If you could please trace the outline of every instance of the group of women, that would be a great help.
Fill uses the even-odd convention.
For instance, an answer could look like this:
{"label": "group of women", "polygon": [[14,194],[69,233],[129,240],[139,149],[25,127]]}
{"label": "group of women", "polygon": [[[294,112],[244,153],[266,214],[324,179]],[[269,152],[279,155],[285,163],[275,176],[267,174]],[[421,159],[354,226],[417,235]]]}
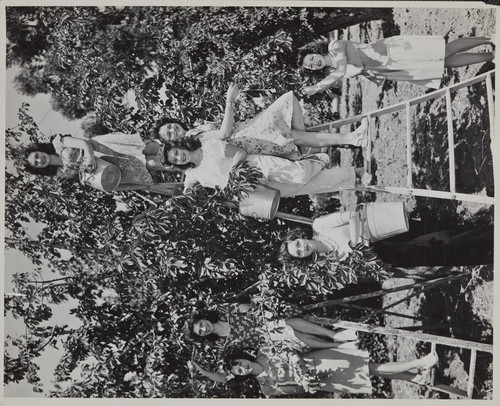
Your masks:
{"label": "group of women", "polygon": [[[368,122],[362,121],[357,130],[347,133],[314,132],[306,130],[299,101],[293,92],[285,93],[259,115],[245,122],[234,123],[235,102],[239,94],[238,86],[231,84],[227,91],[224,115],[221,126],[207,125],[188,130],[182,123],[171,120],[161,120],[154,129],[155,140],[145,143],[139,135],[115,133],[98,136],[88,140],[57,136],[50,143],[34,145],[26,150],[26,169],[32,173],[69,178],[77,177],[83,169],[94,170],[97,157],[116,165],[121,171],[119,190],[155,190],[152,172],[167,170],[175,166],[185,171],[184,189],[188,189],[197,183],[210,188],[225,187],[235,166],[244,162],[262,172],[261,183],[278,190],[283,197],[310,194],[334,192],[370,182],[372,177],[361,168],[347,167],[331,167],[329,156],[323,153],[303,155],[300,150],[301,146],[318,147],[341,145],[366,147]],[[435,351],[418,360],[381,364],[370,362],[368,352],[356,346],[357,333],[349,330],[331,330],[295,315],[282,319],[263,321],[251,311],[254,304],[222,304],[216,311],[196,313],[188,322],[188,334],[196,339],[221,340],[228,349],[224,362],[225,372],[211,372],[194,362],[194,368],[215,381],[242,380],[251,376],[256,377],[266,397],[317,391],[360,393],[371,393],[370,374],[392,379],[403,379],[422,384],[428,383],[430,369],[438,362]],[[494,52],[470,53],[464,52],[480,45],[494,46],[488,38],[462,38],[446,44],[444,38],[423,36],[396,36],[365,45],[342,40],[309,44],[300,50],[298,64],[311,74],[326,73],[326,77],[313,86],[303,87],[302,94],[309,96],[336,85],[344,78],[362,75],[379,85],[385,80],[407,81],[430,88],[438,88],[445,68],[494,60]],[[373,248],[384,261],[397,266],[436,265],[454,265],[467,261],[480,263],[491,260],[481,249],[492,234],[492,229],[466,231],[446,230],[428,234],[429,230],[414,231],[421,225],[412,226],[414,234],[403,240],[378,241]],[[311,261],[320,253],[332,253],[341,258],[348,256],[353,246],[360,242],[358,210],[353,210],[320,217],[314,221],[313,230],[291,231],[279,248],[281,261],[285,264],[295,261]],[[478,257],[463,256],[463,246],[472,242],[478,246]],[[269,334],[279,350],[269,348]],[[252,348],[258,351],[256,356],[241,348]]]}

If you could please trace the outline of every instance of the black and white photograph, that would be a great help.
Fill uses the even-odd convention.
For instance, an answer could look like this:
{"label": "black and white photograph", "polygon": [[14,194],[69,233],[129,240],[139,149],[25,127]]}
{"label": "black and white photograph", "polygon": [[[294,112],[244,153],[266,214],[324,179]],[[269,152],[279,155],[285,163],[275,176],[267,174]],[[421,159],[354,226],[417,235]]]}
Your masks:
{"label": "black and white photograph", "polygon": [[165,2],[155,5],[17,3],[9,0],[4,3],[4,236],[3,400],[8,406],[20,398],[27,404],[52,398],[247,398],[483,400],[485,404],[494,404],[493,307],[495,173],[495,60],[498,7],[480,2],[303,2]]}

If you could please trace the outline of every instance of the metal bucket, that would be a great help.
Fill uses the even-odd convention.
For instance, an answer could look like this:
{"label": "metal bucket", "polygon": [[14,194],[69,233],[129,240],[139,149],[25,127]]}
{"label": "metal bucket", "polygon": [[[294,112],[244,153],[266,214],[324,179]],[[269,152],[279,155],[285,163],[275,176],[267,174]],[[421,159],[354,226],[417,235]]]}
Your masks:
{"label": "metal bucket", "polygon": [[80,179],[81,183],[91,186],[101,191],[110,192],[117,188],[121,180],[121,172],[118,166],[104,160],[96,157],[97,168],[91,173],[84,172],[80,174]]}
{"label": "metal bucket", "polygon": [[371,238],[371,241],[378,241],[400,234],[404,233],[409,231],[408,215],[405,206],[404,202],[376,202],[366,204],[366,218]]}
{"label": "metal bucket", "polygon": [[251,216],[256,218],[271,219],[275,217],[278,210],[280,197],[280,193],[278,190],[262,185],[257,185],[254,191],[249,194],[246,198],[241,200],[239,204],[240,214],[247,216]]}

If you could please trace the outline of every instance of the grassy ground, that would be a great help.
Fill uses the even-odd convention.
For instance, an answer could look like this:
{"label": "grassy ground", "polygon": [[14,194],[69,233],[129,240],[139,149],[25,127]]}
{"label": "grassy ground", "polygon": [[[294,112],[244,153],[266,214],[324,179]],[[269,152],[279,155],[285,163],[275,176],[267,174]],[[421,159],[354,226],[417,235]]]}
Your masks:
{"label": "grassy ground", "polygon": [[[395,327],[424,326],[419,330],[428,333],[488,343],[492,342],[492,308],[490,304],[493,297],[492,266],[454,268],[453,272],[472,272],[473,277],[445,287],[420,294],[393,308],[394,312],[405,314],[418,319],[385,316],[386,325]],[[453,121],[456,137],[456,183],[458,192],[493,195],[493,172],[485,84],[478,84],[455,93],[452,98]],[[463,36],[494,36],[495,14],[493,10],[410,9],[395,9],[394,25],[377,22],[349,29],[348,38],[354,41],[366,42],[394,35],[440,35],[450,41]],[[415,186],[446,191],[449,182],[446,113],[444,99],[438,99],[421,105],[413,109],[412,127],[413,141],[412,155],[414,164],[412,175]],[[372,123],[376,128],[376,136],[373,141],[372,163],[376,183],[395,186],[405,186],[407,173],[406,156],[406,120],[404,111],[385,116]],[[396,196],[388,194],[376,194],[376,201],[405,201],[413,218],[433,222],[444,228],[459,225],[480,225],[493,223],[493,209],[484,205],[443,200]],[[422,95],[426,90],[408,83],[388,82],[381,88],[362,78],[356,78],[343,85],[345,97],[341,104],[341,116],[346,117],[374,110]],[[470,351],[438,346],[440,361],[436,374],[436,383],[442,383],[466,390]],[[492,398],[492,356],[479,352],[477,363],[474,398]],[[429,351],[430,345],[406,339],[390,339],[386,343],[390,354],[398,360],[412,359]],[[393,380],[392,390],[394,398],[450,397],[415,385]],[[475,65],[446,71],[442,85],[452,84],[471,77],[492,66]],[[349,164],[358,159],[350,150],[341,154],[341,164]],[[383,284],[388,288],[409,283],[408,279],[392,278]],[[406,296],[407,291],[385,297],[386,304]],[[413,273],[438,273],[440,269],[414,268]],[[351,193],[343,195],[343,204],[356,202],[356,197]],[[489,51],[488,47],[482,47],[478,51]]]}

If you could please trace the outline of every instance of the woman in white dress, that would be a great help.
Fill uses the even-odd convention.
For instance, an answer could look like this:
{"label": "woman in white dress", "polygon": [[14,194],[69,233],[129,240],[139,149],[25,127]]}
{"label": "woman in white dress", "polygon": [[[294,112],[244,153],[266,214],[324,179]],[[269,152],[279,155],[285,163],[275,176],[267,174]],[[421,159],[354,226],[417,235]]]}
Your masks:
{"label": "woman in white dress", "polygon": [[424,385],[429,381],[430,371],[438,362],[437,352],[433,351],[424,357],[416,360],[401,362],[378,363],[370,362],[368,350],[358,349],[328,349],[316,350],[301,356],[295,351],[282,348],[278,351],[272,348],[261,348],[256,358],[244,351],[236,349],[226,355],[224,362],[225,370],[230,374],[225,378],[241,380],[254,376],[258,381],[265,396],[271,397],[321,391],[360,394],[372,394],[370,375],[391,379],[405,380]]}
{"label": "woman in white dress", "polygon": [[312,86],[303,87],[302,91],[305,95],[310,96],[323,91],[335,85],[345,77],[349,78],[358,75],[363,75],[380,86],[384,80],[406,81],[430,88],[435,89],[439,88],[445,67],[458,67],[491,61],[495,58],[493,52],[481,53],[466,53],[466,51],[481,45],[494,45],[489,38],[479,37],[460,38],[446,44],[444,38],[436,36],[395,36],[389,38],[385,38],[369,44],[360,44],[346,40],[324,41],[313,42],[306,45],[299,50],[298,61],[299,66],[309,73],[324,73],[327,77]]}
{"label": "woman in white dress", "polygon": [[259,170],[263,176],[260,182],[280,191],[282,197],[309,194],[335,192],[341,189],[352,188],[356,185],[358,181],[366,184],[372,178],[363,169],[353,167],[324,169],[329,163],[329,158],[327,154],[315,154],[306,159],[295,161],[273,156],[263,155],[249,155],[241,148],[217,139],[211,139],[202,143],[198,140],[188,139],[179,141],[166,143],[164,151],[165,160],[171,164],[186,170],[184,185],[185,190],[197,182],[206,187],[213,188],[218,187],[223,188],[227,186],[231,172],[236,165],[243,161]]}
{"label": "woman in white dress", "polygon": [[[458,229],[435,230],[435,225],[409,220],[408,232],[397,234],[392,234],[390,238],[378,240],[371,244],[373,250],[382,261],[396,267],[481,265],[492,263],[493,257],[493,227],[489,226],[470,229]],[[280,247],[280,261],[285,264],[297,264],[301,261],[315,261],[315,254],[326,253],[333,253],[341,259],[346,258],[352,251],[351,247],[362,241],[366,244],[370,244],[370,233],[361,225],[358,211],[344,211],[325,215],[314,219],[312,229],[295,228],[288,233]]]}

